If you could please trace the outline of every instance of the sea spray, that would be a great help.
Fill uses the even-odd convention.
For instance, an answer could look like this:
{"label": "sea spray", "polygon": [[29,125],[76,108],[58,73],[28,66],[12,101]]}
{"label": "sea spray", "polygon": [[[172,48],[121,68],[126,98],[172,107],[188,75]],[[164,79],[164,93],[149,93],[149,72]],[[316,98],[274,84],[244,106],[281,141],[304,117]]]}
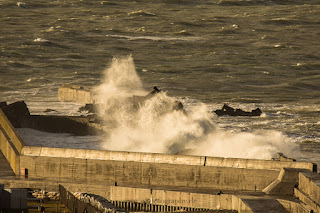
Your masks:
{"label": "sea spray", "polygon": [[181,110],[173,110],[173,105],[176,101],[175,98],[170,97],[164,92],[157,93],[144,101],[140,103],[138,107],[133,103],[133,96],[143,96],[149,93],[144,89],[135,69],[132,56],[121,58],[114,58],[110,66],[106,71],[104,82],[97,89],[100,99],[100,114],[102,119],[107,127],[107,136],[101,148],[112,150],[164,153],[177,154],[175,153],[186,154],[201,155],[223,157],[237,157],[246,158],[269,159],[276,156],[276,152],[282,152],[290,157],[295,157],[299,155],[299,146],[287,136],[277,131],[271,131],[259,130],[252,132],[245,132],[231,133],[224,130],[214,123],[215,116],[206,105],[200,103],[195,106],[188,108],[187,113]]}

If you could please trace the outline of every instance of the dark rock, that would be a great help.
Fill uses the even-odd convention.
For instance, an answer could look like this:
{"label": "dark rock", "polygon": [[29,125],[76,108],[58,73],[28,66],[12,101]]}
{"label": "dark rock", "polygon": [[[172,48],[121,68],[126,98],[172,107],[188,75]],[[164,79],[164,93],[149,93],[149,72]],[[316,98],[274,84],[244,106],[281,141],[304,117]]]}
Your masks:
{"label": "dark rock", "polygon": [[157,86],[154,86],[152,91],[144,97],[146,98],[144,99],[148,99],[152,97],[158,93],[159,93],[162,91],[158,89]]}
{"label": "dark rock", "polygon": [[173,106],[173,110],[176,111],[182,111],[186,116],[187,112],[184,110],[184,106],[183,105],[180,101],[176,101]]}
{"label": "dark rock", "polygon": [[225,103],[221,110],[215,110],[214,112],[219,116],[227,115],[232,116],[260,116],[262,113],[262,111],[258,108],[250,112],[244,111],[241,109],[235,109],[231,107],[226,104]]}
{"label": "dark rock", "polygon": [[97,113],[98,111],[98,106],[95,104],[87,104],[84,106],[79,108],[79,112],[88,111],[88,113]]}
{"label": "dark rock", "polygon": [[[147,100],[151,98],[155,95],[163,91],[157,88],[159,87],[155,86],[151,92],[145,96],[134,96],[132,97],[133,107],[136,109],[140,108],[145,102]],[[183,111],[184,114],[187,114],[182,103],[179,101],[174,101],[176,102],[172,103],[172,111]],[[169,110],[170,112],[170,109]]]}
{"label": "dark rock", "polygon": [[258,108],[254,110],[252,110],[251,115],[252,116],[260,116],[262,113],[262,111]]}
{"label": "dark rock", "polygon": [[3,103],[1,106],[1,108],[14,127],[19,128],[23,126],[23,122],[30,117],[30,113],[28,108],[24,101],[19,101],[5,106]]}
{"label": "dark rock", "polygon": [[132,100],[133,108],[135,109],[139,109],[143,104],[144,106],[145,101],[146,101],[151,98],[155,95],[159,93],[160,92],[162,91],[160,90],[155,86],[152,91],[145,96],[132,96]]}
{"label": "dark rock", "polygon": [[2,108],[7,106],[7,103],[5,102],[0,102],[0,106],[1,110]]}
{"label": "dark rock", "polygon": [[100,129],[100,125],[97,123],[92,121],[92,117],[84,117],[64,116],[42,115],[31,115],[29,119],[24,123],[24,127],[46,132],[57,133],[69,133],[75,135],[83,136],[88,135],[96,135],[102,133],[102,129]]}
{"label": "dark rock", "polygon": [[57,110],[51,109],[47,109],[43,112],[45,113],[54,112],[59,112]]}

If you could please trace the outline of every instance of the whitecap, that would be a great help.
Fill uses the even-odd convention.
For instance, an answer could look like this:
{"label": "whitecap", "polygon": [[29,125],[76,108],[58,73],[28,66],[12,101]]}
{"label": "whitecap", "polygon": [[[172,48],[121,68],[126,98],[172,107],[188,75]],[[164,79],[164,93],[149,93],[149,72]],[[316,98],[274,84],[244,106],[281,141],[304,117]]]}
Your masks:
{"label": "whitecap", "polygon": [[50,42],[48,40],[41,38],[37,38],[33,40],[35,41],[33,42],[45,43],[46,42]]}
{"label": "whitecap", "polygon": [[118,35],[106,35],[106,37],[119,38],[121,38],[131,40],[145,40],[162,41],[181,41],[190,42],[200,40],[202,39],[198,37],[167,37],[149,36],[136,36]]}
{"label": "whitecap", "polygon": [[19,7],[26,8],[27,7],[26,3],[22,2],[18,2],[17,5]]}
{"label": "whitecap", "polygon": [[146,12],[141,10],[137,11],[135,11],[128,13],[128,15],[132,15],[147,16],[156,16],[156,14],[150,12]]}

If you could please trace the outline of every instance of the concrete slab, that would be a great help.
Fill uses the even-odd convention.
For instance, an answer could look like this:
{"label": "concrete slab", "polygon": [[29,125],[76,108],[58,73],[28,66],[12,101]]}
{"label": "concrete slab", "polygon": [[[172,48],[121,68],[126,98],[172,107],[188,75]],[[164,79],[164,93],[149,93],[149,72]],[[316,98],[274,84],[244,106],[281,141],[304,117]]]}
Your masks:
{"label": "concrete slab", "polygon": [[246,203],[249,208],[255,213],[285,213],[287,212],[285,208],[275,199],[262,197],[255,197],[249,196],[251,197],[241,197],[241,200],[245,203]]}

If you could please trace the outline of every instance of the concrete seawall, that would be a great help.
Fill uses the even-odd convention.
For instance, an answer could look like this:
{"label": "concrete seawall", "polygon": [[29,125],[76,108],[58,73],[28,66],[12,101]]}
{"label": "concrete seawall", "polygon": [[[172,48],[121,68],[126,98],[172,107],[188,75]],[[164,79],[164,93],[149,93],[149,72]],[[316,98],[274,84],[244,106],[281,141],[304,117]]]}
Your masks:
{"label": "concrete seawall", "polygon": [[15,174],[19,174],[20,170],[20,154],[24,145],[25,145],[22,139],[18,134],[15,129],[9,121],[1,109],[0,110],[0,149],[4,156],[7,160],[9,162],[10,166]]}
{"label": "concrete seawall", "polygon": [[22,155],[20,159],[20,164],[22,168],[28,168],[29,178],[42,178],[71,179],[89,181],[97,181],[122,184],[132,184],[154,186],[173,186],[184,187],[207,188],[212,188],[230,190],[244,190],[253,191],[257,190],[261,191],[278,177],[280,171],[272,170],[266,170],[246,169],[222,167],[211,167],[177,164],[151,163],[126,161],[104,160],[81,159],[79,158],[30,156]]}
{"label": "concrete seawall", "polygon": [[77,149],[61,148],[37,147],[25,146],[22,151],[23,155],[43,157],[64,157],[88,159],[99,160],[129,161],[137,162],[158,163],[193,165],[201,166],[222,167],[253,169],[277,170],[279,171],[283,168],[291,168],[302,169],[312,171],[316,171],[316,166],[314,163],[306,162],[282,161],[270,160],[242,159],[238,158],[227,158],[211,157],[199,156],[177,155],[154,153],[146,153],[132,152],[118,151],[96,150]]}
{"label": "concrete seawall", "polygon": [[295,196],[302,200],[311,206],[312,206],[318,210],[316,211],[320,212],[320,175],[316,173],[308,172],[300,172],[299,175],[299,184],[297,189],[295,189]]}

